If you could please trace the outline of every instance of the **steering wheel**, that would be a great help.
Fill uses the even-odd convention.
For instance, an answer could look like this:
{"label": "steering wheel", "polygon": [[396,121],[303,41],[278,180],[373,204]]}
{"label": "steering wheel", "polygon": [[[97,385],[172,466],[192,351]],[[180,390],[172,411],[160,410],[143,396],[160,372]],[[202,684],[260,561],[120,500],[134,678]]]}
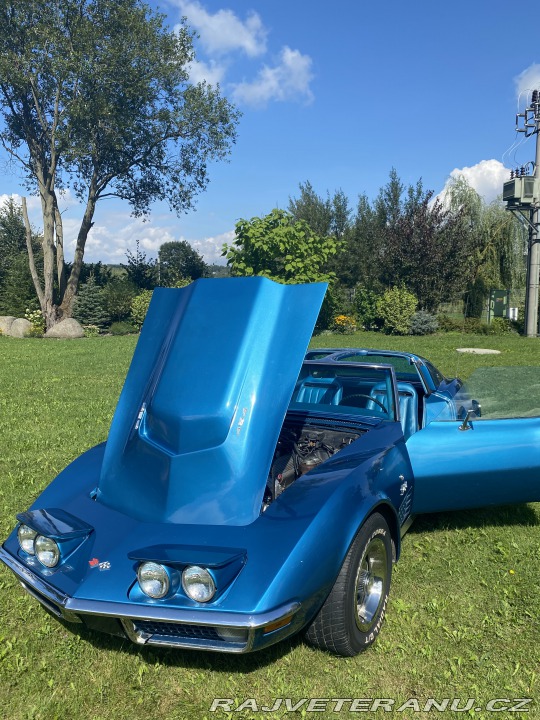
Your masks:
{"label": "steering wheel", "polygon": [[341,401],[339,405],[347,405],[349,400],[356,398],[365,398],[373,402],[379,406],[383,410],[385,414],[389,414],[387,409],[382,402],[375,398],[370,395],[366,394],[359,393],[357,394],[353,394],[348,396]]}

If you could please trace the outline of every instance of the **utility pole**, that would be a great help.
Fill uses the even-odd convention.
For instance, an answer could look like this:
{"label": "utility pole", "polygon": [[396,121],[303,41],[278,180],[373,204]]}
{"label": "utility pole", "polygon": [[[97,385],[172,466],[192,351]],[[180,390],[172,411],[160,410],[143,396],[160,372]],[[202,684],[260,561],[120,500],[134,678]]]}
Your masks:
{"label": "utility pole", "polygon": [[[530,268],[529,273],[529,284],[527,288],[527,294],[529,299],[528,306],[529,309],[527,318],[526,329],[526,337],[535,337],[538,333],[538,298],[540,259],[539,214],[539,203],[537,194],[535,202],[531,209],[532,232],[529,247]],[[540,175],[540,116],[538,98],[538,91],[536,94],[535,113],[536,151],[535,157],[534,176],[536,180],[536,184],[538,187]]]}
{"label": "utility pole", "polygon": [[536,150],[533,174],[529,174],[528,169],[531,162],[515,171],[511,171],[511,180],[503,184],[503,200],[507,202],[507,208],[529,227],[529,237],[527,261],[527,283],[525,303],[525,333],[527,337],[538,337],[538,316],[540,257],[540,91],[534,90],[532,94],[532,101],[525,111],[516,115],[516,131],[524,133],[526,137],[536,134]]}

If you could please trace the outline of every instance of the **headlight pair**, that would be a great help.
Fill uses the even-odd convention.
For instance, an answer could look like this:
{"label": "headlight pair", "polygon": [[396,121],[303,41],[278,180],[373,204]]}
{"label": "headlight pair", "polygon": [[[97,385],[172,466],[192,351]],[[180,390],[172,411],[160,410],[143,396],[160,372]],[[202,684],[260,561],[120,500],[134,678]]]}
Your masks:
{"label": "headlight pair", "polygon": [[[160,564],[153,562],[144,562],[139,567],[137,572],[139,585],[143,593],[154,599],[164,598],[169,592],[174,579],[173,575],[174,571]],[[215,596],[216,588],[214,579],[208,570],[199,566],[189,566],[182,571],[181,581],[182,587],[187,596],[197,602],[208,602]]]}
{"label": "headlight pair", "polygon": [[27,525],[21,523],[17,532],[19,544],[22,550],[29,555],[34,555],[41,564],[48,568],[53,568],[60,562],[60,550],[56,541],[51,538],[41,535]]}

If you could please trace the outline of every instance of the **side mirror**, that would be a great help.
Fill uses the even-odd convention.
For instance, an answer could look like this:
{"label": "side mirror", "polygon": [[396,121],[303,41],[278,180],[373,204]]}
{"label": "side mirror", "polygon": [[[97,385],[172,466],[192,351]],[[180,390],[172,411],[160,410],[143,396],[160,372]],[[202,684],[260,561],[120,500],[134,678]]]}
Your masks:
{"label": "side mirror", "polygon": [[473,409],[469,409],[471,410],[468,410],[464,419],[462,423],[459,427],[458,429],[461,431],[466,431],[472,429],[472,424],[471,426],[470,421],[472,417],[476,418],[477,416]]}

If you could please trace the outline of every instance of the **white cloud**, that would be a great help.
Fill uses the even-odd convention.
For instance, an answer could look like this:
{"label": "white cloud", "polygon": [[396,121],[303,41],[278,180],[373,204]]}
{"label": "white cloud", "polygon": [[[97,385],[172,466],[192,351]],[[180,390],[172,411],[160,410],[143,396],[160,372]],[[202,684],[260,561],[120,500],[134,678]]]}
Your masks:
{"label": "white cloud", "polygon": [[234,85],[233,92],[234,100],[255,107],[265,106],[269,101],[303,100],[309,102],[313,100],[313,95],[310,88],[310,82],[314,78],[311,70],[312,60],[310,56],[301,54],[298,50],[293,50],[288,47],[284,47],[280,55],[279,63],[273,67],[263,66],[254,82],[244,82]]}
{"label": "white cloud", "polygon": [[[30,215],[32,210],[41,210],[41,204],[38,196],[26,196],[27,206]],[[9,199],[13,199],[17,205],[20,205],[22,201],[22,196],[16,193],[10,194],[0,194],[0,207],[2,207]]]}
{"label": "white cloud", "polygon": [[455,168],[451,173],[442,191],[437,197],[443,201],[448,188],[452,180],[460,176],[464,177],[470,186],[488,203],[494,200],[502,193],[503,183],[509,179],[509,170],[498,160],[493,159],[489,160],[483,160],[471,167]]}
{"label": "white cloud", "polygon": [[532,64],[515,78],[516,90],[518,101],[522,94],[529,95],[531,90],[540,89],[540,64]]}
{"label": "white cloud", "polygon": [[[111,205],[104,204],[97,207],[95,222],[88,235],[85,248],[84,260],[89,263],[101,261],[106,264],[127,263],[126,251],[135,252],[137,239],[141,249],[150,258],[157,256],[159,248],[163,243],[180,240],[186,241],[200,253],[208,264],[226,264],[221,252],[223,243],[231,243],[236,233],[231,230],[215,236],[199,238],[185,238],[177,229],[178,220],[173,214],[157,212],[147,221],[132,217],[127,209],[122,208],[119,204]],[[61,202],[63,213],[64,244],[66,260],[72,261],[84,208],[73,196],[66,194]],[[40,197],[29,196],[27,200],[30,222],[37,231],[41,233],[42,223]],[[20,204],[21,195],[15,194],[0,194],[0,209],[11,196]]]}
{"label": "white cloud", "polygon": [[[85,262],[101,262],[114,264],[127,263],[126,251],[135,252],[137,239],[142,250],[148,258],[157,257],[159,248],[164,242],[179,241],[186,241],[199,252],[207,263],[225,264],[221,254],[221,249],[224,242],[230,242],[234,237],[234,230],[216,236],[196,239],[187,238],[178,232],[174,225],[176,218],[168,215],[158,215],[146,222],[139,218],[131,218],[126,211],[110,212],[100,217],[100,222],[95,224],[88,235],[85,253]],[[74,219],[64,223],[66,252],[69,257],[73,257],[79,221]]]}
{"label": "white cloud", "polygon": [[205,81],[212,86],[222,82],[227,69],[225,65],[221,65],[211,60],[210,62],[196,61],[190,65],[189,72],[190,81],[194,84]]}
{"label": "white cloud", "polygon": [[221,255],[223,243],[231,244],[235,237],[234,229],[212,237],[207,237],[201,240],[191,240],[189,241],[193,248],[202,255],[206,262],[210,264],[225,264],[225,259]]}
{"label": "white cloud", "polygon": [[237,50],[243,51],[250,57],[256,57],[266,53],[266,31],[259,15],[253,11],[248,14],[245,22],[238,18],[232,10],[223,9],[213,14],[209,13],[197,0],[179,0],[178,4],[182,12],[187,18],[188,24],[197,30],[202,45],[209,54],[219,56]]}

